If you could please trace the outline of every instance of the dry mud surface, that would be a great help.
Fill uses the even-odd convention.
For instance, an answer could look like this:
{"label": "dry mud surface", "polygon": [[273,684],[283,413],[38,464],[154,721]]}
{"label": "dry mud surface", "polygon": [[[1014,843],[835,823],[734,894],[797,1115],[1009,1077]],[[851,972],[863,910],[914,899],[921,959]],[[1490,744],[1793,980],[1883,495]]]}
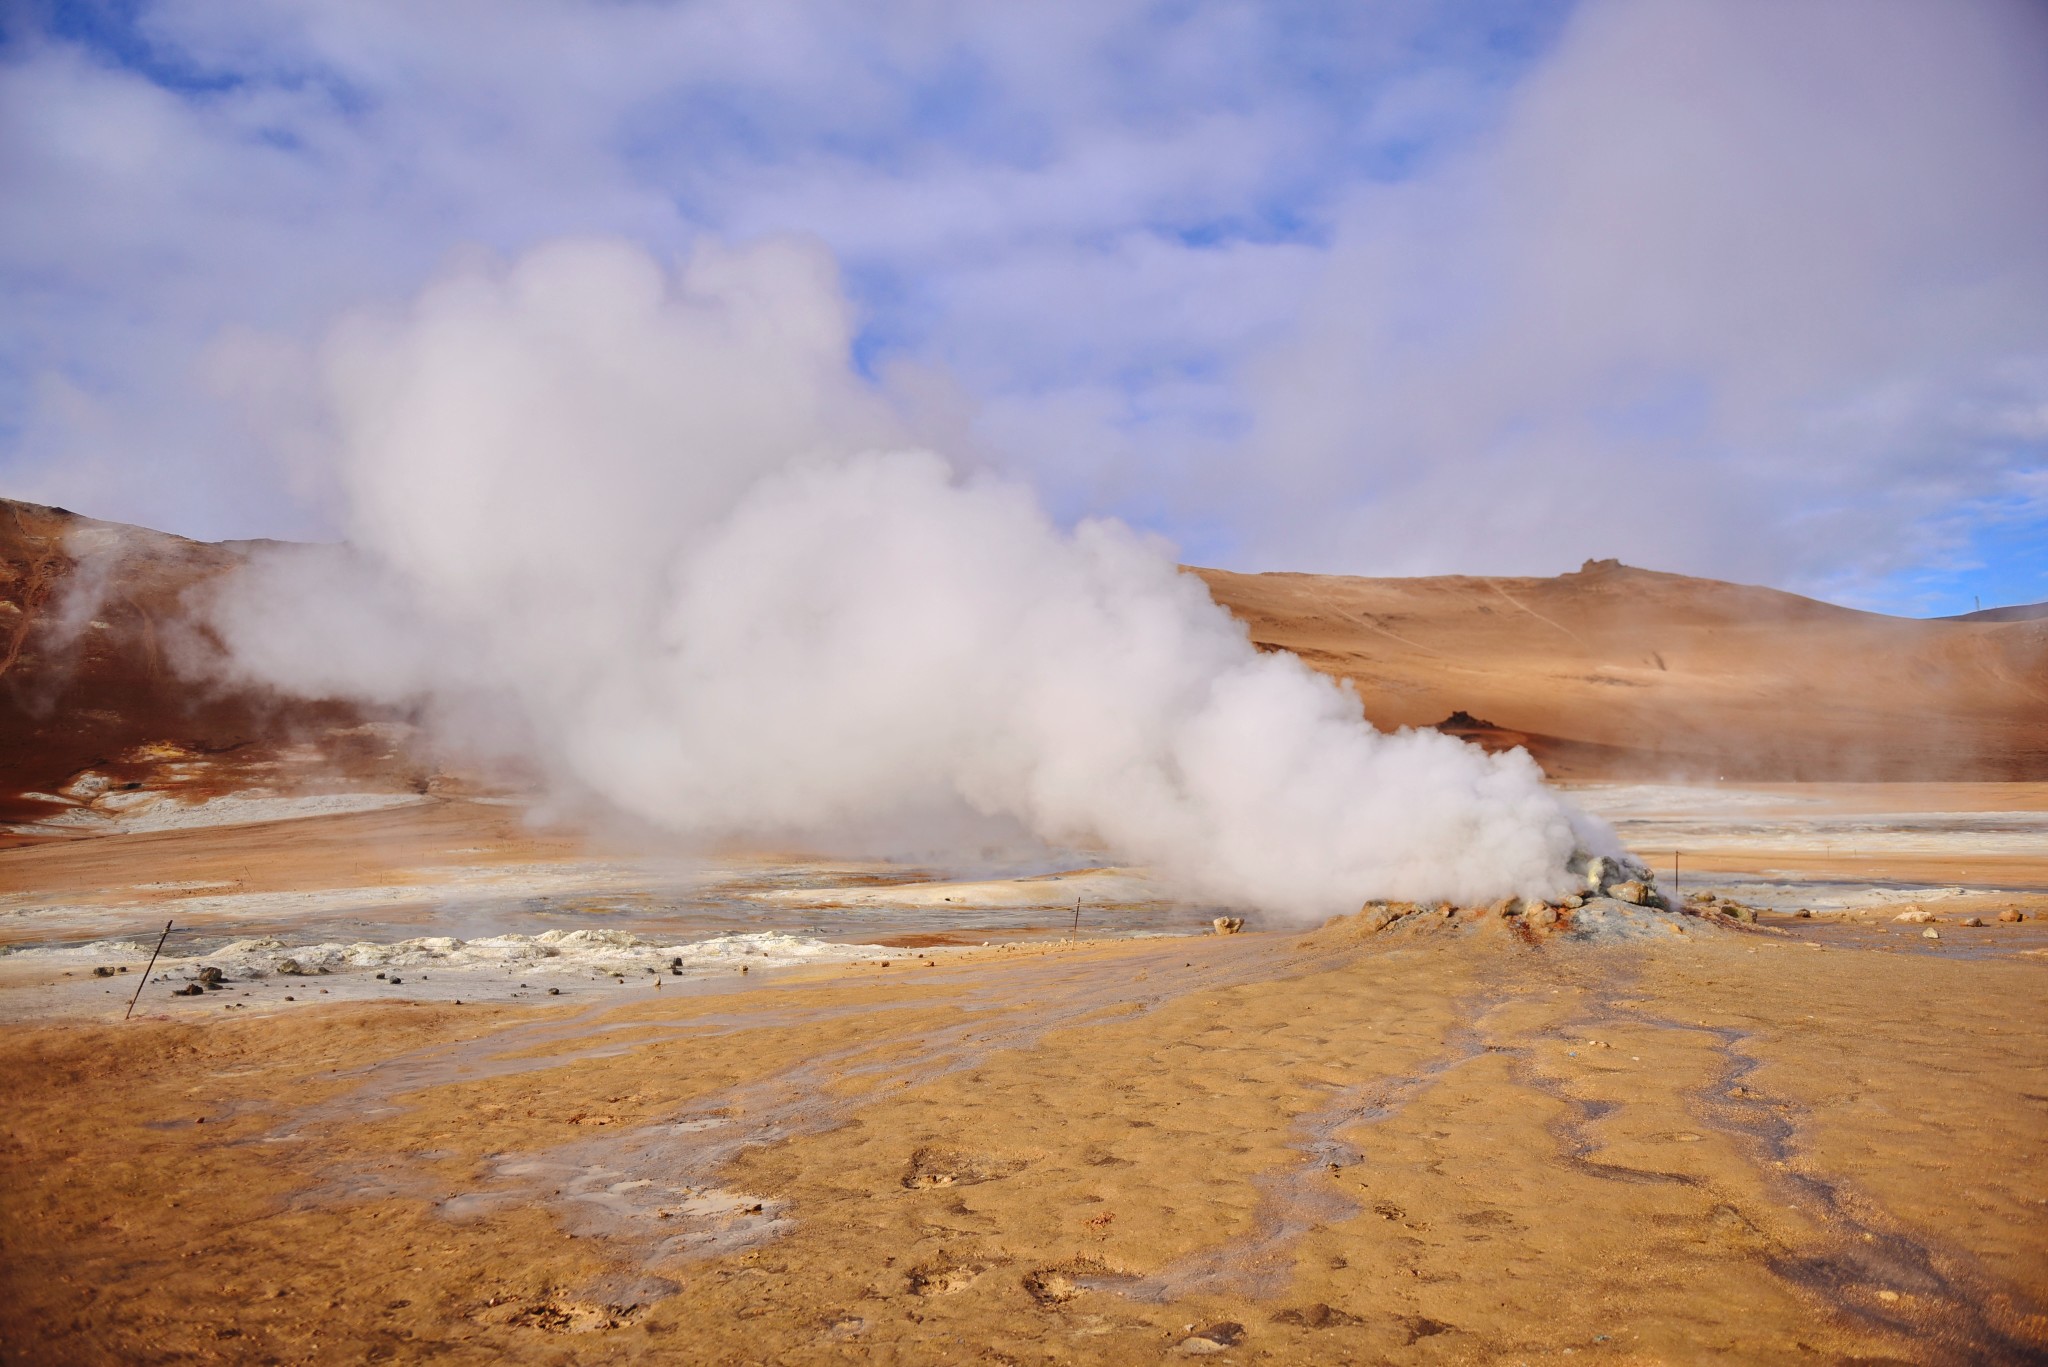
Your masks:
{"label": "dry mud surface", "polygon": [[[1763,909],[1757,921],[1611,946],[1520,936],[1500,917],[1411,918],[1377,934],[1359,917],[1303,933],[1055,940],[910,949],[848,946],[832,963],[635,976],[575,968],[565,997],[465,996],[344,966],[326,997],[271,975],[176,1001],[154,980],[134,1021],[118,1019],[140,965],[110,985],[62,956],[1,958],[0,1082],[10,1101],[0,1133],[0,1352],[8,1362],[1144,1362],[2032,1362],[2048,1354],[2048,879],[2010,840],[2040,795],[2019,784],[1992,791],[1590,792],[1637,838],[1682,821],[1704,888]],[[404,811],[82,840],[0,854],[22,929],[45,912],[74,935],[205,896],[428,885],[418,866],[433,848],[509,878],[614,863],[486,829],[479,811],[427,803]],[[1869,857],[1940,859],[1943,814],[1969,857],[2003,853],[1995,883],[1949,885],[1870,877]],[[1021,921],[1022,893],[963,881],[954,892]],[[872,915],[872,874],[844,879],[836,915]],[[819,868],[771,886],[817,885],[804,915],[836,914]],[[1846,822],[1863,828],[1831,865],[1812,847]],[[220,938],[247,929],[232,903],[212,906]],[[929,886],[902,914],[935,916]]]}

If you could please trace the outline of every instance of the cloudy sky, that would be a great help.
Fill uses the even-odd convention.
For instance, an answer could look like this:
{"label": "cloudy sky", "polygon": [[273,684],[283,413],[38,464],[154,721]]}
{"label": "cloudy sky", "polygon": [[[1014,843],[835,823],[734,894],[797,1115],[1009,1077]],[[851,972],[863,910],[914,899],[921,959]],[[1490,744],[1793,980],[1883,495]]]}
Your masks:
{"label": "cloudy sky", "polygon": [[1062,520],[1107,512],[1168,536],[1197,563],[1369,573],[1558,573],[1591,556],[1794,589],[1916,615],[2048,596],[2048,7],[2026,0],[1677,0],[939,4],[774,0],[135,0],[58,4],[0,3],[0,492],[201,536],[333,536],[339,525],[306,360],[354,313],[398,305],[450,270],[568,236],[621,237],[678,262],[700,247],[795,235],[829,251],[856,327],[851,366],[953,459],[1027,478]]}

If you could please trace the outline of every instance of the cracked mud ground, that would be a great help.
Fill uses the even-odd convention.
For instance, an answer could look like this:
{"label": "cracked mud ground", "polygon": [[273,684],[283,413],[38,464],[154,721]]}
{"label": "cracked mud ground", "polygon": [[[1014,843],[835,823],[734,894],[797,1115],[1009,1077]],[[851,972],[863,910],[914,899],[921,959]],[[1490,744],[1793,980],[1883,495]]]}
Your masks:
{"label": "cracked mud ground", "polygon": [[10,1029],[4,1038],[0,1338],[8,1362],[1135,1362],[2028,1362],[2048,1355],[2047,961],[2037,955],[1946,960],[1733,932],[1654,950],[1370,936],[1342,923],[1308,934],[1033,947],[784,977],[725,992],[547,1011],[396,1003],[216,1020]]}

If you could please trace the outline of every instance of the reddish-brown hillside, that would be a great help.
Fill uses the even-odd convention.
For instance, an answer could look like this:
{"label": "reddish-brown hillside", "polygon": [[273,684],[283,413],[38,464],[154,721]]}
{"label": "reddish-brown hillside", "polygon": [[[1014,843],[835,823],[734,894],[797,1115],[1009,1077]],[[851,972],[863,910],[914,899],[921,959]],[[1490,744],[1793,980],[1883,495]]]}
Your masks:
{"label": "reddish-brown hillside", "polygon": [[[351,706],[284,699],[265,692],[198,684],[174,671],[170,655],[191,628],[182,608],[187,591],[242,563],[253,543],[209,544],[28,503],[0,499],[0,823],[43,820],[78,805],[118,804],[120,789],[142,787],[193,798],[253,787],[302,788],[311,777],[405,783],[405,761],[391,756],[387,739]],[[84,775],[92,791],[72,791]]]}

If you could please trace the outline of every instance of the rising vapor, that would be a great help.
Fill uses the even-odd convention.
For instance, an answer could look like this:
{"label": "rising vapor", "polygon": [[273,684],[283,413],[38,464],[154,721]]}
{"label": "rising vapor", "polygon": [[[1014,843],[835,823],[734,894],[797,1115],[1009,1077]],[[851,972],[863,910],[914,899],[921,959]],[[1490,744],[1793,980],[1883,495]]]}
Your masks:
{"label": "rising vapor", "polygon": [[336,332],[318,363],[351,544],[319,555],[261,555],[208,606],[238,675],[296,693],[410,703],[530,757],[552,781],[683,835],[886,839],[952,822],[990,825],[1148,865],[1181,893],[1300,921],[1353,910],[1367,897],[1476,901],[1560,892],[1575,847],[1611,848],[1611,836],[1551,791],[1526,755],[1492,756],[1433,731],[1382,735],[1361,719],[1357,698],[1287,655],[1261,654],[1162,544],[1112,520],[1056,527],[1023,485],[965,473],[918,445],[888,398],[850,365],[850,318],[827,254],[796,242],[702,249],[673,275],[634,246],[579,240],[539,249],[506,268],[468,264],[399,313],[354,319]]}

